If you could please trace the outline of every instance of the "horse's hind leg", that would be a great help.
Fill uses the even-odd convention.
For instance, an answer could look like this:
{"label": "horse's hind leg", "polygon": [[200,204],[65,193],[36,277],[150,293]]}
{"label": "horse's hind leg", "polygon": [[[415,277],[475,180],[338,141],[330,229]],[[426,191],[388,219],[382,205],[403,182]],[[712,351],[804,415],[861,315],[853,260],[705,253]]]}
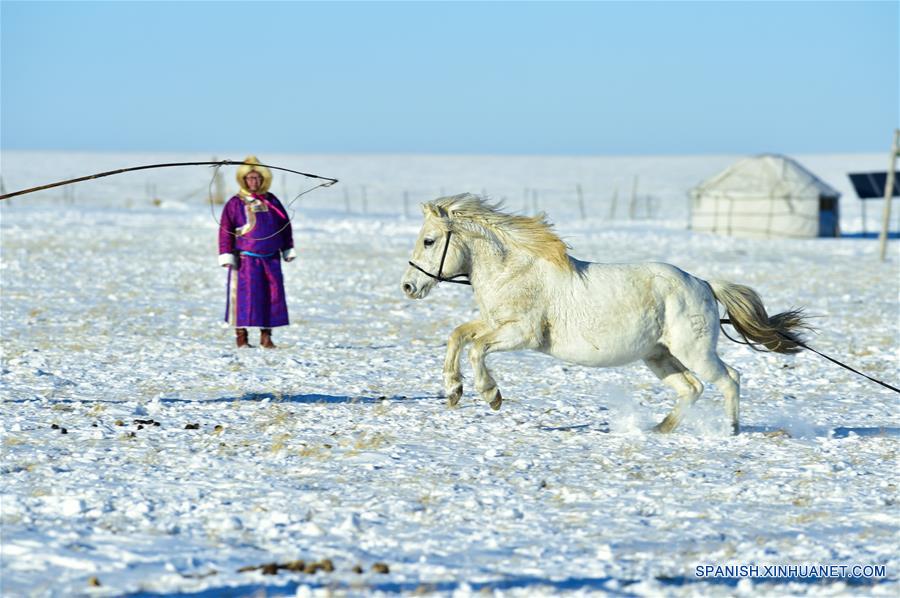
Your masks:
{"label": "horse's hind leg", "polygon": [[685,412],[697,399],[703,391],[703,385],[689,370],[664,347],[661,347],[659,351],[644,360],[645,363],[663,383],[677,391],[678,397],[674,409],[653,429],[659,432],[667,433],[673,431],[683,419]]}
{"label": "horse's hind leg", "polygon": [[739,420],[739,413],[740,377],[738,372],[723,362],[713,349],[696,356],[690,354],[683,356],[679,356],[683,363],[705,380],[715,385],[724,396],[726,414],[730,421],[733,435],[737,435],[740,431]]}
{"label": "horse's hind leg", "polygon": [[733,435],[737,435],[740,430],[739,417],[740,405],[740,376],[738,372],[728,365],[722,362],[732,383],[717,384],[718,388],[722,391],[725,398],[725,407],[726,413],[731,423]]}
{"label": "horse's hind leg", "polygon": [[715,297],[708,284],[704,283],[696,289],[701,292],[684,296],[684,306],[677,302],[672,303],[672,316],[668,330],[668,350],[682,365],[708,383],[714,384],[724,395],[726,411],[734,434],[739,433],[739,377],[736,371],[725,364],[719,357],[716,351],[719,320]]}

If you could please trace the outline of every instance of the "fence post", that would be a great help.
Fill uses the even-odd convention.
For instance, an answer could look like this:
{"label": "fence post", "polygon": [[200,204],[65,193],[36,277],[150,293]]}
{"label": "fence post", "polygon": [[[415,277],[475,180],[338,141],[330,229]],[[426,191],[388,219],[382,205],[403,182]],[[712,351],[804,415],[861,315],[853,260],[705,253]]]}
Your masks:
{"label": "fence post", "polygon": [[583,195],[583,191],[580,183],[576,183],[576,190],[581,219],[584,220],[586,219],[586,214]]}
{"label": "fence post", "polygon": [[860,200],[862,205],[862,225],[863,233],[862,235],[865,239],[867,231],[867,221],[866,214],[867,216],[866,201],[864,200]]}
{"label": "fence post", "polygon": [[535,215],[538,213],[538,189],[532,189],[532,214]]}
{"label": "fence post", "polygon": [[882,262],[886,259],[886,250],[891,208],[895,178],[896,159],[900,151],[900,129],[895,129],[890,158],[889,167],[886,178],[884,204],[881,233],[879,237],[880,247],[880,258]]}
{"label": "fence post", "polygon": [[614,220],[616,212],[617,207],[618,183],[614,188],[613,194],[611,200],[611,204],[609,216],[609,220]]}
{"label": "fence post", "polygon": [[629,207],[629,220],[634,220],[635,218],[637,195],[638,182],[639,178],[638,175],[635,175],[633,183],[632,192]]}
{"label": "fence post", "polygon": [[226,188],[223,175],[220,169],[217,169],[215,176],[213,201],[217,204],[224,204]]}

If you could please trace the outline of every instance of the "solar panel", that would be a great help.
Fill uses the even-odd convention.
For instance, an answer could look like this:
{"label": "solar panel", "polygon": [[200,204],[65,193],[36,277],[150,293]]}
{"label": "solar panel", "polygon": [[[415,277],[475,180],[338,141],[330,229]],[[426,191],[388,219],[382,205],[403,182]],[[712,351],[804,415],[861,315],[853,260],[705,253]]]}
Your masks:
{"label": "solar panel", "polygon": [[[871,172],[867,173],[849,173],[848,175],[859,199],[863,199],[884,198],[887,175],[887,172]],[[895,176],[892,196],[900,196],[900,178]]]}

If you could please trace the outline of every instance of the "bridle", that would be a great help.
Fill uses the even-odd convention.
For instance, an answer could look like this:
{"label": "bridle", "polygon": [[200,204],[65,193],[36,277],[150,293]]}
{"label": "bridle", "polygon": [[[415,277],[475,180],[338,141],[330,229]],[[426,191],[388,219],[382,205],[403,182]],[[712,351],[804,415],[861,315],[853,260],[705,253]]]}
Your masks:
{"label": "bridle", "polygon": [[472,286],[470,280],[456,280],[457,278],[464,277],[468,278],[468,274],[462,273],[448,277],[443,276],[442,272],[449,245],[452,232],[448,230],[446,234],[445,241],[437,275],[432,274],[411,261],[408,261],[409,265],[423,273],[429,277],[438,281],[439,282],[447,282],[468,285]]}

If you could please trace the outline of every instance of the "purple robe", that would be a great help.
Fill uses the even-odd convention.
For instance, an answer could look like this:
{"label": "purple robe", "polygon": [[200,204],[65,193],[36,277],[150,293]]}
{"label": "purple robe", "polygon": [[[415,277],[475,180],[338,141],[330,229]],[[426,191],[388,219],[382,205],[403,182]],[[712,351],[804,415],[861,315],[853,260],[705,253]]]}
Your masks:
{"label": "purple robe", "polygon": [[222,213],[219,234],[219,249],[220,259],[229,254],[234,255],[233,265],[228,266],[228,279],[225,321],[236,327],[250,327],[271,328],[289,324],[287,307],[280,261],[283,253],[288,257],[293,256],[293,241],[291,225],[285,209],[272,193],[254,194],[249,200],[236,195],[227,202]]}

